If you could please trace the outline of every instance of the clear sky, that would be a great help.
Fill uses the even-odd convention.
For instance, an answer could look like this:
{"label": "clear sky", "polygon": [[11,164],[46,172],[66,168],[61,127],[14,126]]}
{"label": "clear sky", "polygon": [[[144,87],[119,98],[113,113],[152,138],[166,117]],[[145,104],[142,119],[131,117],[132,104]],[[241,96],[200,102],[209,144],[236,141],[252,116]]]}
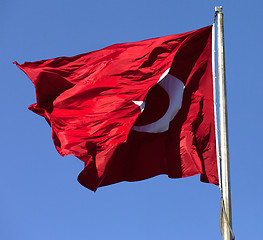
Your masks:
{"label": "clear sky", "polygon": [[82,187],[76,179],[83,166],[82,162],[73,156],[61,157],[56,151],[51,138],[51,131],[45,120],[26,109],[30,104],[35,103],[35,93],[33,85],[23,72],[18,69],[12,62],[34,61],[62,56],[71,56],[99,49],[115,43],[128,42],[189,31],[212,24],[216,4],[224,7],[228,108],[233,219],[233,228],[237,240],[262,239],[262,219],[263,213],[262,172],[263,165],[262,148],[262,119],[263,115],[262,100],[263,81],[262,70],[263,37],[262,30],[262,1],[221,1],[203,0],[199,1],[153,0],[102,0],[98,1],[82,0],[1,0],[0,9],[0,25],[1,115],[0,122],[1,126],[0,143],[1,149],[0,186],[0,239],[7,240],[88,240],[117,240],[174,239],[187,240],[198,239],[202,240],[221,239],[219,224],[220,200],[220,191],[216,186],[199,182],[199,176],[176,180],[161,176],[135,183],[121,183],[101,188],[95,193]]}

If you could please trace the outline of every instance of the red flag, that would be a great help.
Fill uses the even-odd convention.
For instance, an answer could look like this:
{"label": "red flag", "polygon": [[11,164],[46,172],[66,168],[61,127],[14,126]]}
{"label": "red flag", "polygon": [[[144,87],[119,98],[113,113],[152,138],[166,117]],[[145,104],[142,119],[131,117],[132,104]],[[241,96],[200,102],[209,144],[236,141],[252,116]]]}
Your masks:
{"label": "red flag", "polygon": [[72,154],[85,162],[85,167],[78,177],[79,183],[95,192],[98,187],[124,181],[136,181],[162,174],[166,174],[171,178],[179,178],[201,174],[201,181],[218,184],[215,135],[212,72],[212,25],[195,31],[136,42],[113,45],[100,50],[72,57],[64,57],[34,62],[27,62],[17,66],[24,71],[34,84],[36,89],[37,103],[30,106],[29,109],[45,118],[51,126],[53,139],[56,148],[62,156]]}

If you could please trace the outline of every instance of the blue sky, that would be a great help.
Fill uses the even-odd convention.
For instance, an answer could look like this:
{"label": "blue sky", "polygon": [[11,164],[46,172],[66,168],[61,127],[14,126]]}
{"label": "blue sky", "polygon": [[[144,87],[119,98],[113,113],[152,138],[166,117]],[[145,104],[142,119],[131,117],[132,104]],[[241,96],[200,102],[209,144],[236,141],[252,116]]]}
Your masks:
{"label": "blue sky", "polygon": [[134,0],[91,1],[87,0],[48,0],[44,1],[28,0],[2,0],[0,10],[0,27],[1,113],[1,135],[0,139],[1,153],[0,184],[1,191],[0,204],[0,239],[9,240],[53,240],[90,239],[94,240],[167,239],[221,239],[219,224],[220,192],[215,185],[200,183],[199,176],[183,179],[173,180],[163,176],[135,183],[121,183],[101,188],[95,194],[81,186],[76,179],[83,166],[81,161],[72,156],[62,158],[56,151],[51,139],[51,131],[45,120],[29,111],[26,107],[35,102],[35,94],[33,85],[23,72],[11,63],[16,60],[20,63],[62,56],[71,56],[99,49],[115,43],[128,42],[189,31],[212,24],[215,5],[222,5],[224,9],[228,106],[230,158],[233,217],[233,229],[238,240],[261,239],[263,210],[262,175],[263,162],[262,151],[262,122],[263,110],[261,102],[263,86],[262,65],[263,40],[262,27],[262,1],[218,1]]}

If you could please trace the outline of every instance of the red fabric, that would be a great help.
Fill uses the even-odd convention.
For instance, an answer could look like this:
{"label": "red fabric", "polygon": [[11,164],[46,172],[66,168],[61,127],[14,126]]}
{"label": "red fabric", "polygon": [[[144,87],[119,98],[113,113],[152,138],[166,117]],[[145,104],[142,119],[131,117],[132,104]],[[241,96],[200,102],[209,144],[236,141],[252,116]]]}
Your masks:
{"label": "red fabric", "polygon": [[[152,177],[161,174],[166,174],[172,178],[178,178],[201,174],[201,181],[218,184],[217,167],[215,144],[215,134],[211,58],[212,60],[211,39],[212,26],[190,32],[131,43],[117,44],[100,50],[72,57],[64,57],[34,62],[27,62],[17,66],[25,72],[34,84],[36,89],[37,103],[30,106],[29,109],[45,118],[51,126],[54,143],[59,153],[63,156],[72,154],[85,162],[85,167],[78,177],[79,182],[86,187],[94,191],[99,187],[123,181],[136,181]],[[185,85],[182,108],[170,124],[169,130],[162,133],[144,133],[131,130],[141,110],[133,101],[143,101],[150,88],[156,84],[163,73],[171,67],[170,74],[180,79]]]}

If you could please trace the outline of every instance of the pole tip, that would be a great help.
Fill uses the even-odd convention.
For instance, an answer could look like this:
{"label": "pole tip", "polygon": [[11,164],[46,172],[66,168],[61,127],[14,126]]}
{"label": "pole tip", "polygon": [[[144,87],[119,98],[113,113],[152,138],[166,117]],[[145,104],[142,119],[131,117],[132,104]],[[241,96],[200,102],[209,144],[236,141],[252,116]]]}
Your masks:
{"label": "pole tip", "polygon": [[223,7],[221,6],[216,6],[215,8],[215,12],[222,12]]}

